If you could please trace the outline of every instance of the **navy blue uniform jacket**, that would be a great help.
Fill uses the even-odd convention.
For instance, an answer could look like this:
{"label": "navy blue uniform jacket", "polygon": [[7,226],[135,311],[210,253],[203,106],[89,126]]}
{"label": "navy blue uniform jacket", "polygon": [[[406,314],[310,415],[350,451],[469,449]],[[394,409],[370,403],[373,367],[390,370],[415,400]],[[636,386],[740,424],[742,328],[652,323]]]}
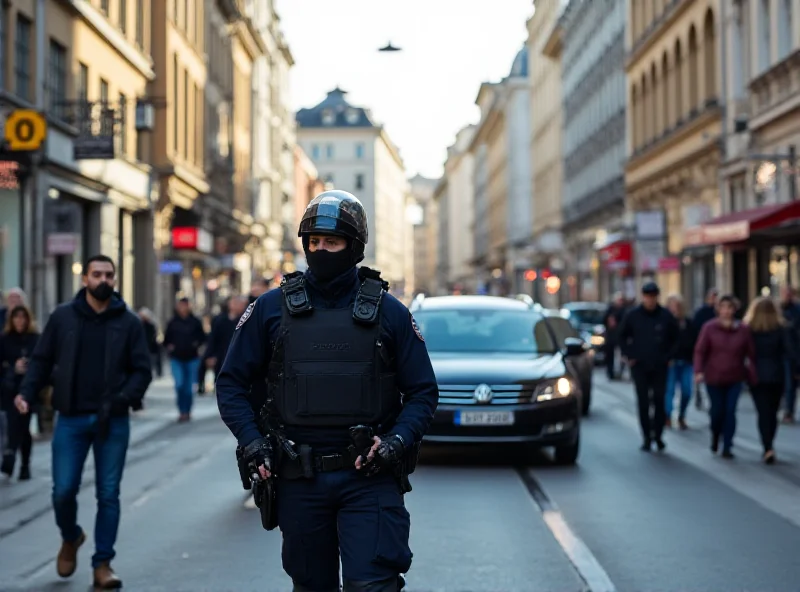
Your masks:
{"label": "navy blue uniform jacket", "polygon": [[[248,397],[251,385],[264,380],[281,321],[283,297],[280,287],[261,295],[252,306],[249,317],[247,311],[233,337],[216,384],[217,402],[223,420],[237,439],[240,445],[245,446],[260,436]],[[383,295],[381,306],[383,340],[392,347],[395,357],[397,386],[403,395],[403,408],[391,432],[402,437],[407,445],[420,441],[428,428],[438,404],[438,389],[434,373],[424,341],[417,333],[411,314],[405,306],[389,293]],[[317,308],[344,308],[352,305],[360,285],[357,269],[353,269],[326,284],[322,284],[308,271],[305,275],[307,289],[312,305]],[[296,442],[313,446],[314,442]],[[341,430],[346,438],[348,430]]]}

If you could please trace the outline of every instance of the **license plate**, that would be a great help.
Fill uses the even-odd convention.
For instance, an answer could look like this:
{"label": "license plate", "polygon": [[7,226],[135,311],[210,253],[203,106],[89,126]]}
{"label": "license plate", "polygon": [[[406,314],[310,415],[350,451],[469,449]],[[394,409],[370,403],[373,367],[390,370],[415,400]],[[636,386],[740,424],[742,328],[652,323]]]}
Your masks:
{"label": "license plate", "polygon": [[454,423],[457,425],[474,426],[479,425],[483,426],[494,425],[514,425],[514,413],[510,411],[457,411],[454,416]]}

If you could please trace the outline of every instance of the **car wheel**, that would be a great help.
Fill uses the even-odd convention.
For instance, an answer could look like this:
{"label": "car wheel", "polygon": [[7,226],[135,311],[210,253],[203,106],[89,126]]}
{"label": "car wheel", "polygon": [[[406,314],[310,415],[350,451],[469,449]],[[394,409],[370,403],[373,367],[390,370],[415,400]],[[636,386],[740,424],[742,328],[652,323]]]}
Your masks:
{"label": "car wheel", "polygon": [[564,465],[572,465],[576,464],[579,455],[580,445],[580,434],[578,434],[574,443],[555,447],[555,460],[557,464]]}

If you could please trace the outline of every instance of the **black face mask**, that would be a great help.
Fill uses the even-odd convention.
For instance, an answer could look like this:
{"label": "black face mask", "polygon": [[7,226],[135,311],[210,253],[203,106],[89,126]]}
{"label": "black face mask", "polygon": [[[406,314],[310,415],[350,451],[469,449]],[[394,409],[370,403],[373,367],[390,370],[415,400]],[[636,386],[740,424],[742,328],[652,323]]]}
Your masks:
{"label": "black face mask", "polygon": [[351,250],[345,249],[341,251],[335,252],[320,250],[313,252],[306,250],[305,254],[309,268],[315,277],[324,282],[329,281],[343,274],[354,266]]}
{"label": "black face mask", "polygon": [[112,297],[114,290],[112,286],[105,282],[102,282],[94,288],[89,290],[89,291],[94,298],[101,302],[106,302]]}

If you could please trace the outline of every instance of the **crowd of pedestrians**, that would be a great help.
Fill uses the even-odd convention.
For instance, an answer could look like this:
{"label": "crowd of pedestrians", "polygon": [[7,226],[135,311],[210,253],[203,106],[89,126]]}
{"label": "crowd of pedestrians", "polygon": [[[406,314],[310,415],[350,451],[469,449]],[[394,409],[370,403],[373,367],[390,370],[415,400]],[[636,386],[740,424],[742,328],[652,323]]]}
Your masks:
{"label": "crowd of pedestrians", "polygon": [[618,348],[634,382],[643,439],[641,450],[664,449],[663,431],[673,427],[676,396],[679,392],[677,427],[687,430],[686,413],[693,395],[700,408],[703,388],[709,400],[710,449],[724,458],[732,459],[739,398],[746,386],[756,408],[764,462],[771,465],[776,459],[774,442],[779,422],[795,423],[796,393],[800,371],[800,305],[792,288],[784,286],[779,299],[764,296],[754,299],[745,310],[734,295],[720,295],[717,289],[709,290],[703,305],[690,318],[679,295],[670,295],[663,306],[660,301],[660,289],[654,282],[643,285],[640,304],[627,303],[619,294],[610,305],[605,317],[607,370],[610,379],[620,378],[614,356]]}

